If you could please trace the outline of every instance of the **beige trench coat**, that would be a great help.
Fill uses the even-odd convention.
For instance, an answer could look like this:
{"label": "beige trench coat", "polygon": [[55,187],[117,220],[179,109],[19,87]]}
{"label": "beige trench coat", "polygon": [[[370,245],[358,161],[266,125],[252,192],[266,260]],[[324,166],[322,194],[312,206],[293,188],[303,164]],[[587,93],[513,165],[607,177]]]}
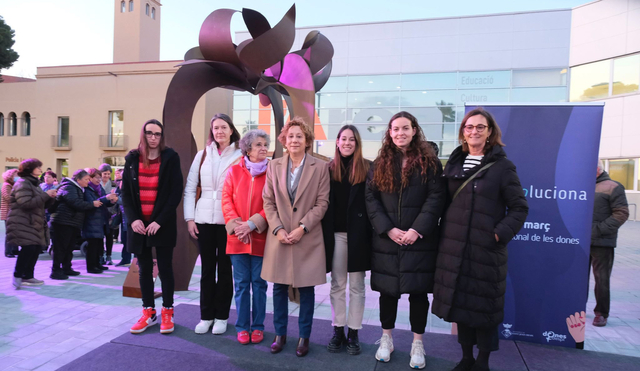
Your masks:
{"label": "beige trench coat", "polygon": [[[326,283],[326,272],[325,253],[321,221],[328,207],[330,187],[330,178],[327,163],[308,154],[305,159],[293,206],[290,201],[287,189],[287,165],[290,157],[286,154],[281,158],[273,160],[268,164],[266,183],[263,191],[264,209],[269,226],[264,254],[261,277],[270,282],[290,285],[294,287],[305,287],[318,285]],[[288,233],[298,227],[301,222],[309,230],[296,245],[282,245],[273,233],[274,229],[281,225]]]}

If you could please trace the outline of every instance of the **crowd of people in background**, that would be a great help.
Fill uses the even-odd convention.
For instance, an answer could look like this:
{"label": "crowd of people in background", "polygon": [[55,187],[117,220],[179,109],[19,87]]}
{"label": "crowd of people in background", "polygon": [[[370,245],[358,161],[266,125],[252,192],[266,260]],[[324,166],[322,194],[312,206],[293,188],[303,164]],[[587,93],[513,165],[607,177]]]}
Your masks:
{"label": "crowd of people in background", "polygon": [[[394,350],[393,335],[400,296],[409,293],[409,312],[413,341],[410,351],[410,368],[423,369],[426,365],[423,338],[429,309],[428,293],[434,293],[433,313],[456,324],[463,357],[454,370],[489,370],[489,353],[498,350],[498,324],[502,322],[507,268],[507,244],[523,225],[529,209],[514,166],[504,153],[500,129],[490,113],[480,108],[467,113],[458,130],[460,144],[443,169],[435,143],[427,141],[414,115],[400,111],[389,120],[378,156],[373,162],[363,158],[362,143],[357,127],[346,124],[337,134],[334,157],[328,163],[310,153],[314,138],[313,128],[298,117],[290,119],[277,138],[287,152],[280,158],[268,160],[271,137],[262,130],[249,130],[242,137],[229,116],[220,113],[212,118],[206,148],[195,155],[184,185],[179,155],[165,144],[164,125],[151,119],[142,126],[138,148],[127,154],[124,168],[113,171],[109,164],[78,170],[58,183],[56,173],[41,170],[42,164],[37,158],[23,161],[18,169],[3,173],[1,220],[7,220],[6,257],[18,255],[13,280],[14,287],[44,284],[32,275],[40,252],[47,249],[51,234],[53,262],[50,279],[63,280],[81,273],[72,268],[72,253],[78,244],[85,244],[87,274],[100,274],[112,264],[113,244],[118,235],[123,242],[122,259],[116,266],[130,266],[133,253],[137,257],[143,312],[130,331],[137,334],[160,322],[161,334],[174,332],[174,294],[173,257],[177,239],[177,208],[182,200],[187,230],[198,246],[202,264],[200,287],[200,321],[193,330],[198,334],[225,334],[234,297],[238,316],[235,325],[239,344],[260,343],[264,337],[267,283],[272,281],[275,336],[269,351],[279,354],[287,346],[288,300],[299,301],[297,357],[308,355],[315,303],[315,286],[325,284],[330,273],[333,335],[326,347],[330,353],[345,350],[352,355],[361,354],[358,332],[362,327],[365,302],[365,272],[371,270],[371,288],[379,293],[381,332],[375,359],[388,363]],[[162,309],[158,321],[153,290],[154,251],[162,286]],[[480,350],[475,359],[473,345]]]}

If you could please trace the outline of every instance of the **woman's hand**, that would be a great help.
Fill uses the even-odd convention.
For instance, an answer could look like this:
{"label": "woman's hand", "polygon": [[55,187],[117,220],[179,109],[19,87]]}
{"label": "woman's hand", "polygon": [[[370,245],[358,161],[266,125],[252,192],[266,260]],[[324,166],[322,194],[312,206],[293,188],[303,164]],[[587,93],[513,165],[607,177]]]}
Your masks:
{"label": "woman's hand", "polygon": [[287,233],[284,229],[285,228],[280,228],[282,229],[279,229],[276,235],[280,243],[289,245],[293,243],[289,240],[289,237]]}
{"label": "woman's hand", "polygon": [[303,227],[300,226],[292,231],[292,232],[288,234],[288,238],[291,242],[291,244],[295,244],[298,243],[304,234],[305,233]]}
{"label": "woman's hand", "polygon": [[240,221],[239,223],[238,221],[238,226],[234,228],[234,233],[237,237],[237,238],[245,243],[243,240],[250,235],[251,231],[251,229],[246,221]]}
{"label": "woman's hand", "polygon": [[401,230],[397,228],[392,228],[391,230],[387,232],[388,235],[391,240],[395,242],[399,245],[403,245],[402,240],[406,232]]}
{"label": "woman's hand", "polygon": [[160,228],[160,225],[154,221],[148,225],[146,229],[147,235],[155,235]]}
{"label": "woman's hand", "polygon": [[414,230],[408,230],[404,235],[401,241],[403,245],[411,245],[415,243],[419,236],[418,235]]}
{"label": "woman's hand", "polygon": [[135,220],[135,221],[131,223],[131,227],[134,232],[140,234],[146,234],[146,230],[144,226],[144,223],[140,220]]}
{"label": "woman's hand", "polygon": [[94,208],[95,206],[96,208],[102,206],[102,202],[98,200],[97,200],[93,201]]}
{"label": "woman's hand", "polygon": [[497,234],[495,234],[496,243],[497,242],[499,242],[499,238]]}
{"label": "woman's hand", "polygon": [[112,193],[108,195],[107,194],[106,198],[113,203],[117,202],[118,198],[118,196],[116,194]]}
{"label": "woman's hand", "polygon": [[188,222],[187,220],[188,227],[188,231],[190,235],[193,239],[197,240],[198,238],[199,231],[196,224],[194,220],[189,220]]}
{"label": "woman's hand", "polygon": [[250,242],[250,235],[247,234],[246,236],[245,234],[243,238],[239,238],[240,241],[244,244],[249,244]]}
{"label": "woman's hand", "polygon": [[55,189],[51,189],[45,192],[52,198],[55,198],[57,194],[57,190]]}

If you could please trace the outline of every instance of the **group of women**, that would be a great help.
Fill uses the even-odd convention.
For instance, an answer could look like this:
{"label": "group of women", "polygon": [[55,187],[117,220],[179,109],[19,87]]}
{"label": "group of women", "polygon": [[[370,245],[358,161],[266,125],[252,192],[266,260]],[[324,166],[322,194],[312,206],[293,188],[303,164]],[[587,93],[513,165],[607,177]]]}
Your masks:
{"label": "group of women", "polygon": [[[499,126],[488,112],[479,107],[466,115],[459,128],[460,147],[455,149],[443,170],[433,146],[427,141],[414,115],[401,111],[390,119],[379,154],[374,163],[363,158],[361,138],[356,127],[346,124],[337,134],[335,156],[329,164],[312,156],[309,151],[314,139],[312,128],[297,117],[287,123],[278,138],[286,150],[285,156],[270,161],[266,158],[271,138],[262,130],[250,130],[242,138],[229,117],[221,113],[212,119],[207,147],[193,158],[184,193],[184,213],[190,235],[198,242],[202,263],[200,310],[202,319],[195,327],[195,333],[225,334],[232,297],[237,305],[236,338],[241,344],[260,343],[264,336],[267,282],[272,282],[275,337],[271,345],[271,353],[280,353],[287,343],[288,301],[292,299],[300,302],[298,323],[299,337],[295,351],[300,358],[308,353],[315,303],[314,286],[326,283],[326,273],[331,272],[331,298],[334,332],[326,348],[333,353],[345,348],[350,355],[361,353],[358,332],[362,327],[365,299],[365,271],[371,270],[371,288],[378,292],[382,333],[375,356],[378,361],[388,362],[394,349],[392,336],[400,295],[409,293],[411,330],[414,338],[410,353],[410,367],[420,369],[426,366],[423,338],[429,309],[428,293],[434,293],[433,313],[447,321],[456,323],[463,356],[454,370],[488,370],[489,354],[498,349],[498,324],[502,321],[507,269],[507,244],[523,225],[529,210],[513,163],[505,155]],[[133,333],[140,333],[156,320],[144,314]],[[172,314],[163,318],[163,334],[173,331]],[[480,349],[477,359],[473,355],[474,344]],[[349,286],[348,309],[346,294],[347,282]]]}

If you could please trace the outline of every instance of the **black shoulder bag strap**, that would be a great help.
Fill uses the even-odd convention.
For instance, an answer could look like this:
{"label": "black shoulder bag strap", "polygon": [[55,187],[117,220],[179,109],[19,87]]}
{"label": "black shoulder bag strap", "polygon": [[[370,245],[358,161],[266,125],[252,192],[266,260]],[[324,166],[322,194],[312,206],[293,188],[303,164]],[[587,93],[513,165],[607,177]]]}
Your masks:
{"label": "black shoulder bag strap", "polygon": [[479,173],[491,167],[496,162],[492,162],[487,164],[467,179],[456,191],[453,196],[451,201],[453,201],[467,184],[473,180]]}

